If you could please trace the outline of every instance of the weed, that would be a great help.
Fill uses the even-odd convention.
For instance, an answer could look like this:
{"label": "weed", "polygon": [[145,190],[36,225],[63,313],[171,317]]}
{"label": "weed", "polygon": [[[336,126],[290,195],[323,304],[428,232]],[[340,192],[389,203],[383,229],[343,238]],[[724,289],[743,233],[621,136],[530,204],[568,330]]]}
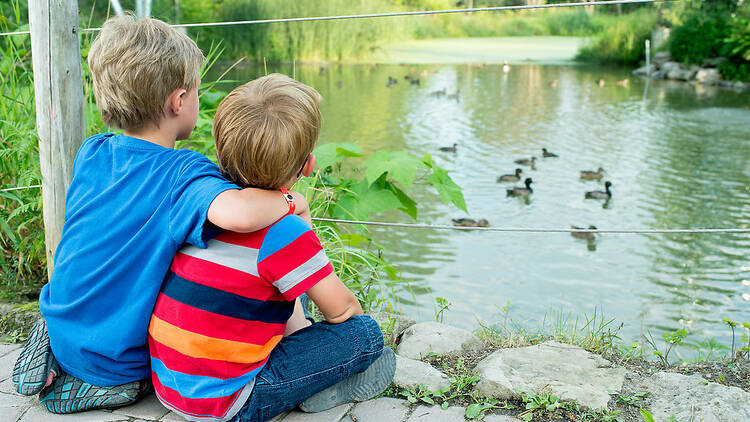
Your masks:
{"label": "weed", "polygon": [[737,323],[736,322],[732,320],[727,318],[723,318],[722,320],[726,325],[730,327],[732,334],[731,353],[731,357],[733,360],[736,359],[735,352],[735,328],[737,327]]}
{"label": "weed", "polygon": [[617,401],[633,407],[642,407],[644,399],[651,394],[647,392],[636,392],[632,395],[621,395],[617,397]]}
{"label": "weed", "polygon": [[495,399],[488,398],[484,398],[480,400],[467,406],[465,410],[465,419],[482,419],[486,411],[493,409],[509,409],[513,406],[505,402],[501,402]]}
{"label": "weed", "polygon": [[436,304],[435,315],[435,321],[442,323],[444,319],[444,313],[449,309],[452,304],[448,300],[443,297],[436,297],[435,300]]}
{"label": "weed", "polygon": [[662,334],[662,339],[666,342],[667,346],[663,353],[659,350],[649,330],[646,340],[652,348],[652,353],[657,356],[665,367],[670,367],[669,358],[669,354],[674,347],[683,343],[683,340],[687,337],[688,333],[685,329],[679,329],[671,333],[667,332]]}

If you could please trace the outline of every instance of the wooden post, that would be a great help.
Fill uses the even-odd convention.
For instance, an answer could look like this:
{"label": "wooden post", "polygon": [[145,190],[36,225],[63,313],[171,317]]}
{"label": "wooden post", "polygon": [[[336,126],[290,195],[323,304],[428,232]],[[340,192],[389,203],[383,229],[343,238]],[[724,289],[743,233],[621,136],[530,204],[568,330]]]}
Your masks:
{"label": "wooden post", "polygon": [[76,0],[29,0],[29,20],[31,36],[36,112],[36,126],[39,138],[39,151],[41,167],[43,210],[48,275],[51,275],[54,263],[54,252],[60,240],[64,221],[65,201],[66,192],[71,182],[73,161],[85,135],[85,121],[78,20],[78,6]]}

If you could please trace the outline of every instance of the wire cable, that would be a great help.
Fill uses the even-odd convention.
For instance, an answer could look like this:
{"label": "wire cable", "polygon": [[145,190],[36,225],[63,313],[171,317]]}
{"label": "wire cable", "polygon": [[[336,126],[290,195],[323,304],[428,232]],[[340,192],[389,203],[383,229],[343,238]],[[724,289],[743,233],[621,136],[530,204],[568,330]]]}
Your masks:
{"label": "wire cable", "polygon": [[[171,26],[185,28],[253,24],[281,23],[288,22],[322,21],[350,19],[428,15],[499,11],[506,11],[571,7],[596,6],[666,2],[671,0],[615,0],[611,1],[576,2],[535,5],[503,6],[475,8],[396,12],[349,15],[314,17],[282,18],[272,19],[216,22],[177,24]],[[0,33],[1,36],[30,34],[29,30],[23,31]],[[102,28],[80,28],[81,32],[98,31]]]}
{"label": "wire cable", "polygon": [[22,190],[34,188],[39,188],[42,186],[40,185],[30,185],[28,186],[15,187],[11,188],[0,189],[0,192],[6,192]]}

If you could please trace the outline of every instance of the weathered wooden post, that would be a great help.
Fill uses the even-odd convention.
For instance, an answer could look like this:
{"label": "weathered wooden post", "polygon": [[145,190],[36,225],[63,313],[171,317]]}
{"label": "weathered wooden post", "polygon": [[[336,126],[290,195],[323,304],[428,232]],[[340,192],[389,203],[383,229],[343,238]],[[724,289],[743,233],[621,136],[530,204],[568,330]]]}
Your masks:
{"label": "weathered wooden post", "polygon": [[73,161],[85,135],[85,121],[78,20],[78,6],[76,0],[29,0],[29,20],[31,36],[36,112],[36,126],[39,138],[39,151],[41,167],[43,208],[48,276],[51,275],[54,263],[54,252],[60,240],[64,221],[65,201],[66,192],[71,182]]}

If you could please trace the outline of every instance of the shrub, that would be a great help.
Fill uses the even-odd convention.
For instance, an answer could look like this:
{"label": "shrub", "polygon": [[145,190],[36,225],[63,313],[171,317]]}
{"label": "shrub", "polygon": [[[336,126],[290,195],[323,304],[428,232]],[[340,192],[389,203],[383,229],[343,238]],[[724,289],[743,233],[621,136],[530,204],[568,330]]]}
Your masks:
{"label": "shrub", "polygon": [[629,64],[637,63],[645,57],[645,41],[650,38],[651,31],[655,26],[658,19],[656,10],[651,9],[641,9],[628,15],[624,15],[616,19],[612,19],[594,39],[579,50],[575,59],[585,61],[594,61],[610,63]]}

